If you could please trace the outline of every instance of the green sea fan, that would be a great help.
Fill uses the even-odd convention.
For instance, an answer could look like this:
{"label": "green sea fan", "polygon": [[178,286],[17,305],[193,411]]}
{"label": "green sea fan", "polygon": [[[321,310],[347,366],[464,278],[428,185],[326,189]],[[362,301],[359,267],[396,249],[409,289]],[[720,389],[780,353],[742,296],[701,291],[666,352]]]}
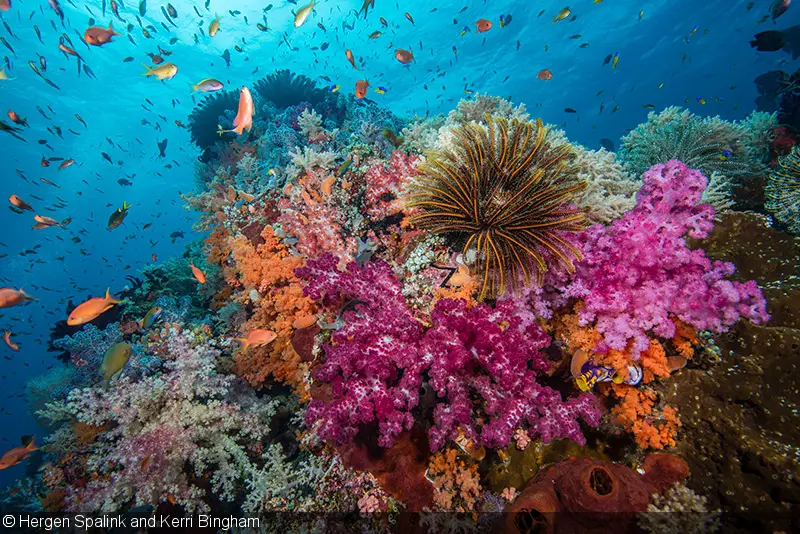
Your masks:
{"label": "green sea fan", "polygon": [[575,170],[569,161],[574,156],[568,143],[554,149],[545,139],[547,130],[539,119],[534,123],[495,117],[487,113],[484,124],[470,122],[452,130],[452,139],[438,152],[428,154],[425,163],[420,166],[421,175],[411,186],[407,207],[412,210],[412,222],[418,227],[442,236],[453,246],[460,249],[479,284],[480,298],[493,298],[509,290],[514,290],[535,280],[539,284],[549,264],[558,263],[568,270],[574,270],[573,261],[581,258],[580,251],[565,238],[563,233],[582,230],[586,224],[585,212],[571,207],[574,195],[587,186],[576,178]]}
{"label": "green sea fan", "polygon": [[708,176],[715,172],[724,177],[730,182],[735,182],[752,173],[747,147],[743,142],[747,132],[744,127],[715,117],[705,118],[698,117],[687,110],[677,107],[670,107],[657,114],[651,111],[646,122],[638,126],[622,139],[622,144],[619,154],[620,158],[627,162],[634,173],[640,175],[652,166],[674,159],[682,161],[691,168],[699,170]]}
{"label": "green sea fan", "polygon": [[765,206],[778,220],[785,224],[790,232],[796,235],[800,235],[800,151],[796,145],[790,154],[780,158],[777,166],[770,175],[765,190],[767,201]]}

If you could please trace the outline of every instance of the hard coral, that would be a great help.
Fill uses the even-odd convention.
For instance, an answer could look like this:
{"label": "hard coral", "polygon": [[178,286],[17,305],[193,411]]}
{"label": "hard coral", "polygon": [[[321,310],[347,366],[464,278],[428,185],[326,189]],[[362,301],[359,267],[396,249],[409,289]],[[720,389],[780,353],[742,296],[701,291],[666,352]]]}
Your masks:
{"label": "hard coral", "polygon": [[443,235],[462,251],[480,283],[480,298],[493,298],[509,290],[517,290],[535,281],[539,284],[551,263],[562,264],[572,271],[574,259],[580,259],[580,251],[570,242],[569,234],[583,228],[585,219],[582,211],[569,207],[573,195],[587,185],[575,179],[574,172],[566,165],[572,151],[569,143],[553,149],[545,140],[546,132],[541,120],[531,123],[492,117],[486,114],[486,126],[470,122],[453,130],[454,143],[440,153],[431,154],[420,168],[421,176],[412,186],[408,206],[419,211],[412,216],[412,222],[421,228]]}

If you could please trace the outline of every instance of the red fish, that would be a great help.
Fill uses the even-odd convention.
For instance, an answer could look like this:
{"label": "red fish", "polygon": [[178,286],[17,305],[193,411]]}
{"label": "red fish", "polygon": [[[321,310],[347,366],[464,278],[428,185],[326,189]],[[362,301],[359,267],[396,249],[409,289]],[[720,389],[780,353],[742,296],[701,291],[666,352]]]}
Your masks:
{"label": "red fish", "polygon": [[234,129],[230,130],[225,130],[219,129],[218,134],[229,132],[234,132],[241,136],[246,129],[249,132],[252,128],[252,122],[254,114],[254,104],[252,96],[248,88],[243,86],[240,92],[240,96],[237,114],[233,122]]}
{"label": "red fish", "polygon": [[477,28],[477,33],[483,33],[488,31],[492,29],[492,23],[488,20],[484,19],[480,19],[475,23]]}
{"label": "red fish", "polygon": [[347,49],[345,52],[347,58],[349,62],[350,62],[354,69],[358,70],[358,68],[355,63],[354,55],[350,49]]}
{"label": "red fish", "polygon": [[11,335],[12,335],[10,331],[5,331],[3,338],[8,347],[12,350],[16,352],[19,352],[19,346],[10,339]]}
{"label": "red fish", "polygon": [[41,162],[41,166],[46,168],[50,166],[50,162],[43,156]]}
{"label": "red fish", "polygon": [[59,170],[63,170],[71,166],[75,163],[75,160],[70,158],[70,159],[65,160],[60,164],[58,168]]}
{"label": "red fish", "polygon": [[22,288],[18,290],[7,287],[0,288],[0,308],[8,308],[33,300],[38,300],[25,292]]}
{"label": "red fish", "polygon": [[242,350],[245,350],[249,347],[257,347],[271,343],[278,335],[274,332],[269,330],[259,329],[258,330],[254,330],[249,333],[246,338],[240,338],[236,339],[242,344]]}
{"label": "red fish", "polygon": [[5,12],[9,11],[11,7],[11,0],[0,0],[0,11]]}
{"label": "red fish", "polygon": [[206,283],[206,276],[204,272],[198,268],[192,263],[190,263],[189,266],[195,279],[202,284]]}
{"label": "red fish", "polygon": [[543,69],[536,76],[538,79],[543,80],[551,80],[553,76],[552,72],[548,69]]}
{"label": "red fish", "polygon": [[113,36],[120,36],[120,34],[114,31],[112,24],[110,23],[107,30],[100,27],[91,27],[86,30],[84,36],[85,41],[89,44],[98,47],[111,42]]}
{"label": "red fish", "polygon": [[9,202],[14,206],[22,210],[36,211],[33,208],[18,196],[12,193],[9,198]]}
{"label": "red fish", "polygon": [[27,126],[27,120],[23,118],[20,118],[18,114],[14,111],[10,110],[6,113],[10,120],[16,124],[23,126]]}
{"label": "red fish", "polygon": [[38,450],[38,449],[35,445],[35,438],[31,438],[29,442],[23,446],[17,447],[6,452],[0,459],[0,470],[3,470],[12,467],[16,465],[29,456],[31,452]]}
{"label": "red fish", "polygon": [[397,49],[395,52],[395,56],[398,61],[403,64],[408,64],[415,60],[412,52],[407,50],[401,49]]}
{"label": "red fish", "polygon": [[66,322],[70,326],[82,325],[93,320],[116,304],[123,302],[110,296],[110,287],[105,296],[90,299],[76,307],[70,314]]}
{"label": "red fish", "polygon": [[368,89],[370,85],[368,81],[360,80],[356,82],[355,90],[355,94],[358,99],[362,99],[366,96]]}

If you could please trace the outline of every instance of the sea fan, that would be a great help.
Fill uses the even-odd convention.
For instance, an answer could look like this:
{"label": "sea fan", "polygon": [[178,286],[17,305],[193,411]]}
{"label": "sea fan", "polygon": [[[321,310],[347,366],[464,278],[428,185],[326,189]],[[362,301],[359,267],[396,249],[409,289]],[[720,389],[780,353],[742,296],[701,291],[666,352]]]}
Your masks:
{"label": "sea fan", "polygon": [[297,75],[286,69],[281,69],[256,82],[254,86],[255,91],[262,99],[271,101],[277,108],[285,108],[297,105],[303,102],[316,106],[325,101],[328,94],[324,89],[319,89],[311,78],[301,75]]}
{"label": "sea fan", "polygon": [[214,146],[220,138],[217,134],[219,119],[226,111],[231,110],[235,111],[238,107],[239,91],[221,91],[210,94],[197,105],[189,117],[189,127],[192,141],[204,152],[203,159],[207,159]]}
{"label": "sea fan", "polygon": [[558,263],[570,271],[574,269],[573,260],[581,257],[580,251],[570,243],[565,233],[578,231],[585,227],[585,214],[570,206],[574,194],[584,189],[587,184],[576,179],[574,170],[568,163],[573,148],[568,143],[553,149],[545,140],[546,130],[540,119],[533,123],[496,117],[486,114],[486,124],[468,123],[452,130],[453,140],[439,153],[428,154],[426,163],[420,166],[421,177],[411,187],[408,207],[413,210],[412,221],[419,227],[444,236],[463,251],[465,261],[472,267],[480,285],[480,298],[493,298],[508,290],[518,289],[521,283],[528,286],[533,278],[539,284],[550,262]]}

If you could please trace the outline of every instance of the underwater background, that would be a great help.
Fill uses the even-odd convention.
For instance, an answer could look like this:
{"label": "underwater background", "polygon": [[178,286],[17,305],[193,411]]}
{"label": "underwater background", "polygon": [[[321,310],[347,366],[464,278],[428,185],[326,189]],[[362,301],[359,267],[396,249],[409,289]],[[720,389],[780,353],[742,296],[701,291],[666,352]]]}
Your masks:
{"label": "underwater background", "polygon": [[[366,1],[320,1],[296,28],[303,0],[183,2],[86,1],[0,0],[3,71],[0,87],[4,124],[0,173],[3,195],[17,195],[35,209],[2,211],[1,285],[23,290],[38,299],[1,310],[2,325],[20,351],[3,346],[2,450],[12,450],[26,434],[50,446],[0,472],[4,503],[33,509],[120,511],[142,505],[225,510],[314,509],[307,491],[276,494],[265,488],[279,446],[304,489],[331,474],[330,454],[372,429],[371,449],[412,446],[400,430],[434,431],[424,459],[375,468],[350,459],[335,464],[339,483],[368,511],[421,509],[430,481],[438,510],[507,510],[540,468],[575,455],[616,466],[646,466],[645,452],[675,449],[692,471],[715,475],[720,484],[708,495],[709,482],[688,483],[694,502],[708,497],[707,510],[753,507],[786,511],[797,505],[797,390],[797,297],[800,161],[792,149],[800,122],[794,48],[800,12],[791,2],[716,1],[418,2]],[[608,227],[631,212],[629,224],[652,230],[644,211],[634,213],[642,173],[675,157],[689,166],[661,169],[639,204],[653,203],[675,248],[643,245],[630,228],[615,228],[611,244],[598,235],[577,239],[586,263],[568,283],[562,271],[580,259],[560,236],[540,254],[560,280],[540,279],[546,290],[519,290],[522,267],[500,280],[497,265],[468,255],[464,237],[417,218],[448,180],[418,159],[448,145],[465,159],[449,131],[456,129],[476,144],[487,123],[525,145],[517,128],[529,119],[563,161],[570,180],[547,171],[546,180],[560,195],[548,215],[529,212],[575,236],[590,223]],[[474,427],[457,425],[433,407],[455,367],[417,369],[422,381],[392,387],[422,391],[421,399],[398,409],[398,391],[389,387],[394,409],[376,403],[362,425],[341,419],[357,402],[325,411],[346,386],[358,366],[342,345],[380,343],[380,338],[359,338],[373,323],[405,320],[383,355],[393,364],[373,371],[383,381],[393,382],[418,364],[392,360],[394,352],[432,353],[454,341],[443,332],[449,314],[466,322],[448,328],[486,333],[482,347],[520,344],[536,356],[508,356],[513,374],[546,376],[547,394],[507,377],[498,390],[521,388],[520,397],[557,395],[552,410],[482,438],[485,406],[475,400]],[[187,396],[246,421],[239,426],[198,415],[195,424],[219,429],[219,435],[190,438],[213,446],[183,453],[180,434],[143,437],[123,427],[142,423],[121,414],[162,375],[197,392]],[[734,419],[717,449],[683,448],[681,440],[701,441],[703,414],[678,399],[708,394],[707,410],[724,410],[769,390],[774,400]],[[687,271],[659,273],[625,304],[598,302],[628,284],[618,280],[586,287],[612,264],[623,272],[639,246],[667,271],[673,260]],[[78,304],[106,293],[128,299],[81,328],[61,324]],[[746,439],[753,466],[715,464],[707,458],[734,448],[733,428],[756,426]],[[123,339],[132,345],[120,377],[102,386],[105,351]],[[240,136],[228,133],[241,111],[241,87],[250,87],[255,103],[253,130]],[[695,207],[705,186],[691,168],[712,179],[718,233],[711,234],[711,215]],[[788,30],[774,51],[758,51],[749,41],[766,30]],[[85,42],[86,27],[110,25],[120,34],[98,47]],[[92,388],[57,409],[61,421],[32,413],[80,388]],[[424,465],[425,476],[411,482],[386,481],[384,472]],[[143,75],[144,68],[170,62],[179,70],[163,82]],[[628,482],[647,494],[666,493],[670,485],[662,480]],[[688,256],[687,246],[738,266],[739,272]],[[548,449],[541,443],[566,437],[592,450]],[[438,293],[440,267],[449,267],[461,283]],[[206,95],[189,87],[209,77],[225,87]],[[648,368],[641,358],[660,339],[662,360]],[[149,471],[170,482],[137,495],[129,488],[151,484]],[[588,215],[582,227],[561,213],[576,205]],[[174,453],[177,463],[141,452],[152,445]],[[670,186],[680,191],[679,208],[662,209]],[[484,385],[464,379],[472,391],[452,403],[471,403]],[[32,229],[34,212],[64,225]],[[409,300],[396,318],[368,308],[394,309],[398,298]],[[130,205],[122,224],[109,230],[109,216]],[[131,397],[113,399],[116,381],[125,379]],[[334,392],[315,392],[311,375],[334,385]],[[740,369],[748,377],[770,372],[764,383],[727,375]],[[713,380],[674,381],[695,369]],[[528,440],[540,447],[535,460],[522,456]],[[755,356],[747,338],[775,350]],[[183,368],[170,353],[196,353]],[[629,282],[653,266],[631,266]],[[427,172],[429,190],[409,184]],[[720,220],[722,214],[746,211],[753,216]],[[660,472],[682,470],[660,457]],[[597,386],[632,389],[624,393],[598,392]],[[650,300],[677,302],[654,312]],[[570,179],[589,181],[584,197]],[[249,482],[245,464],[264,473]],[[623,509],[647,508],[630,496]],[[255,348],[234,341],[252,334]],[[683,243],[684,234],[713,241]],[[501,321],[483,305],[505,310]],[[568,172],[570,157],[583,167]],[[220,31],[208,35],[216,15]]]}

